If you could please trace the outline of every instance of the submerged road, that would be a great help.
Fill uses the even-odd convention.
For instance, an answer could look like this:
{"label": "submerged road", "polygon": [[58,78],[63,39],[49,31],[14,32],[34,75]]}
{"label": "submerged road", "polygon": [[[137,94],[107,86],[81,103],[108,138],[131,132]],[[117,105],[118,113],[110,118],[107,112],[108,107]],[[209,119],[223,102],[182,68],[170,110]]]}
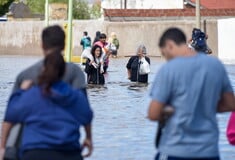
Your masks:
{"label": "submerged road", "polygon": [[[103,87],[89,87],[88,92],[89,98],[93,109],[95,113],[95,117],[93,124],[94,145],[95,149],[92,157],[86,160],[152,160],[156,152],[154,145],[154,140],[157,124],[153,123],[146,119],[148,105],[149,101],[148,94],[156,72],[164,62],[152,58],[152,72],[149,78],[150,82],[149,86],[143,86],[139,87],[134,84],[129,82],[127,79],[125,66],[128,59],[124,58],[122,59],[115,59],[111,61],[109,72],[106,78],[106,85]],[[6,104],[17,74],[23,69],[40,59],[39,57],[9,56],[0,56],[0,119],[3,119]],[[225,136],[226,127],[229,116],[229,114],[218,114],[218,121],[221,135],[220,138],[220,151],[222,160],[235,160],[235,148],[229,145]],[[226,66],[235,90],[235,65],[226,65]]]}

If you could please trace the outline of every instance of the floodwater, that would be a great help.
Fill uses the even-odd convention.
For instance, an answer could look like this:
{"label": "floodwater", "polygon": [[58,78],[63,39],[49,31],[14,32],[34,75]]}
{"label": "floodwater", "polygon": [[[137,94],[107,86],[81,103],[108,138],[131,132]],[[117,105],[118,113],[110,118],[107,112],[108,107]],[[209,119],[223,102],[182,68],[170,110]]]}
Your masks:
{"label": "floodwater", "polygon": [[[164,62],[160,61],[156,59],[152,59],[152,72],[149,78],[150,84],[147,86],[136,86],[136,84],[130,83],[127,79],[125,65],[128,59],[124,58],[120,59],[111,60],[111,62],[108,75],[106,77],[106,85],[103,87],[89,87],[88,92],[90,101],[95,114],[95,118],[93,122],[94,146],[94,154],[87,160],[152,160],[156,152],[154,145],[154,140],[157,124],[146,119],[148,105],[149,101],[148,94],[156,72]],[[6,103],[17,74],[23,69],[40,59],[39,57],[9,56],[0,56],[0,119],[3,119]],[[229,114],[225,114],[219,114],[218,117],[219,126],[221,134],[220,139],[220,151],[222,160],[235,160],[235,148],[229,145],[225,136],[225,132]],[[229,75],[235,89],[235,65],[226,65]]]}

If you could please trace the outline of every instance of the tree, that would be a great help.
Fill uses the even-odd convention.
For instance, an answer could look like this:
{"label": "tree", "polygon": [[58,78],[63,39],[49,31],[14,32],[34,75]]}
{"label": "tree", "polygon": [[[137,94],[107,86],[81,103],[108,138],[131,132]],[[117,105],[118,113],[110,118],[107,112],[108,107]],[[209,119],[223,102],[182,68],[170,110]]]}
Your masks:
{"label": "tree", "polygon": [[9,8],[9,7],[14,0],[0,0],[0,16],[2,16],[8,12]]}
{"label": "tree", "polygon": [[[90,9],[88,4],[86,0],[74,0],[73,11],[73,15],[74,19],[90,19]],[[44,14],[45,8],[45,0],[27,0],[27,4],[30,8],[33,13],[35,13]],[[49,3],[68,3],[68,0],[49,0]]]}
{"label": "tree", "polygon": [[73,13],[74,19],[89,19],[91,18],[90,9],[88,3],[84,0],[76,0],[74,3]]}
{"label": "tree", "polygon": [[[44,14],[45,10],[45,0],[27,0],[27,4],[30,8],[33,13],[35,13]],[[49,0],[49,3],[66,3],[69,1],[67,0]]]}
{"label": "tree", "polygon": [[102,14],[101,11],[101,4],[97,3],[96,3],[92,5],[91,12],[91,17],[94,19],[100,18]]}

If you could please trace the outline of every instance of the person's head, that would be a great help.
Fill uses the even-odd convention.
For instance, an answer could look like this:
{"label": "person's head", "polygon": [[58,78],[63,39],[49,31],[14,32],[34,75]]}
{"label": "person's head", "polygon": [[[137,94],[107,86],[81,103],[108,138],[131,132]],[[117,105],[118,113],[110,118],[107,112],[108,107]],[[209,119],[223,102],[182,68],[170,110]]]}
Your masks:
{"label": "person's head", "polygon": [[61,50],[57,49],[59,50],[53,50],[50,54],[46,55],[45,59],[44,60],[44,67],[42,73],[39,75],[38,80],[38,84],[43,87],[43,88],[46,93],[50,93],[50,89],[53,84],[61,80],[65,72],[66,67],[66,63],[65,63],[63,55],[61,54]]}
{"label": "person's head", "polygon": [[96,32],[96,37],[99,37],[101,34],[101,32],[99,31]]}
{"label": "person's head", "polygon": [[111,38],[115,39],[116,37],[117,39],[117,36],[115,32],[112,32],[111,34]]}
{"label": "person's head", "polygon": [[142,57],[146,55],[147,54],[147,50],[145,46],[146,45],[141,44],[143,45],[139,45],[136,52],[137,56]]}
{"label": "person's head", "polygon": [[65,34],[63,30],[60,26],[56,25],[52,26],[50,26],[44,29],[42,33],[42,47],[44,51],[44,54],[47,55],[52,50],[60,50],[60,51],[64,50],[65,46]]}
{"label": "person's head", "polygon": [[100,41],[103,43],[105,43],[107,38],[106,34],[102,33],[100,36]]}
{"label": "person's head", "polygon": [[178,56],[182,55],[185,49],[188,48],[186,42],[186,37],[182,30],[181,30],[177,28],[170,28],[166,30],[161,37],[159,42],[159,46],[161,50],[163,56],[168,60],[169,60]]}
{"label": "person's head", "polygon": [[102,55],[102,48],[100,46],[96,45],[92,47],[91,52],[91,53],[93,57],[100,58]]}
{"label": "person's head", "polygon": [[88,36],[88,32],[86,31],[83,32],[84,36]]}

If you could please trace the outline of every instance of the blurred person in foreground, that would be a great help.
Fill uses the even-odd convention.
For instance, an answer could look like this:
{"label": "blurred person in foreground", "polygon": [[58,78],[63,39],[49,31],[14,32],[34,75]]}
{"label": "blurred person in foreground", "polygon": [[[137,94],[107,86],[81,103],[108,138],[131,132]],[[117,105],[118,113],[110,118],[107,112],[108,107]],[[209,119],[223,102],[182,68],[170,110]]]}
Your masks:
{"label": "blurred person in foreground", "polygon": [[[65,44],[65,34],[63,30],[60,26],[54,25],[56,26],[51,26],[44,29],[42,33],[42,46],[43,52],[45,57],[51,53],[56,50],[60,50],[60,51],[64,50]],[[75,89],[79,89],[83,90],[84,93],[86,93],[86,86],[87,86],[84,73],[83,72],[80,67],[72,63],[66,63],[66,69],[65,73],[63,77],[63,81],[68,83]],[[43,60],[40,60],[40,61],[24,70],[17,76],[16,81],[14,85],[12,93],[14,93],[18,90],[19,90],[22,84],[25,80],[29,80],[36,84],[38,83],[38,77],[40,73],[41,73],[44,67]],[[1,151],[3,152],[5,148],[6,142],[10,131],[14,124],[9,122],[3,122],[2,128],[1,147]],[[86,132],[87,136],[91,135],[91,127],[87,127]],[[91,148],[93,147],[89,146],[87,147]]]}
{"label": "blurred person in foreground", "polygon": [[[38,77],[38,84],[33,86],[32,81],[24,81],[21,85],[20,89],[13,93],[10,97],[5,115],[4,121],[12,123],[20,123],[24,124],[20,150],[20,160],[82,160],[83,158],[81,154],[82,150],[82,147],[79,142],[80,136],[79,130],[80,126],[90,127],[93,115],[87,99],[85,93],[78,89],[74,89],[67,83],[62,81],[62,78],[66,70],[66,64],[60,50],[54,50],[44,58],[44,67]],[[88,135],[88,138],[84,141],[91,146],[91,135]]]}
{"label": "blurred person in foreground", "polygon": [[156,157],[156,160],[219,160],[220,158],[218,145],[219,137],[219,131],[216,117],[216,113],[220,112],[230,112],[235,110],[235,100],[231,84],[224,66],[218,59],[208,56],[204,53],[200,52],[196,52],[188,48],[185,35],[179,28],[170,28],[164,32],[160,39],[159,46],[163,55],[168,61],[159,71],[153,84],[150,95],[152,100],[149,107],[148,116],[150,120],[162,122],[166,114],[165,109],[170,105],[172,114],[164,123],[166,123],[162,129],[162,133],[158,147],[159,152]]}

